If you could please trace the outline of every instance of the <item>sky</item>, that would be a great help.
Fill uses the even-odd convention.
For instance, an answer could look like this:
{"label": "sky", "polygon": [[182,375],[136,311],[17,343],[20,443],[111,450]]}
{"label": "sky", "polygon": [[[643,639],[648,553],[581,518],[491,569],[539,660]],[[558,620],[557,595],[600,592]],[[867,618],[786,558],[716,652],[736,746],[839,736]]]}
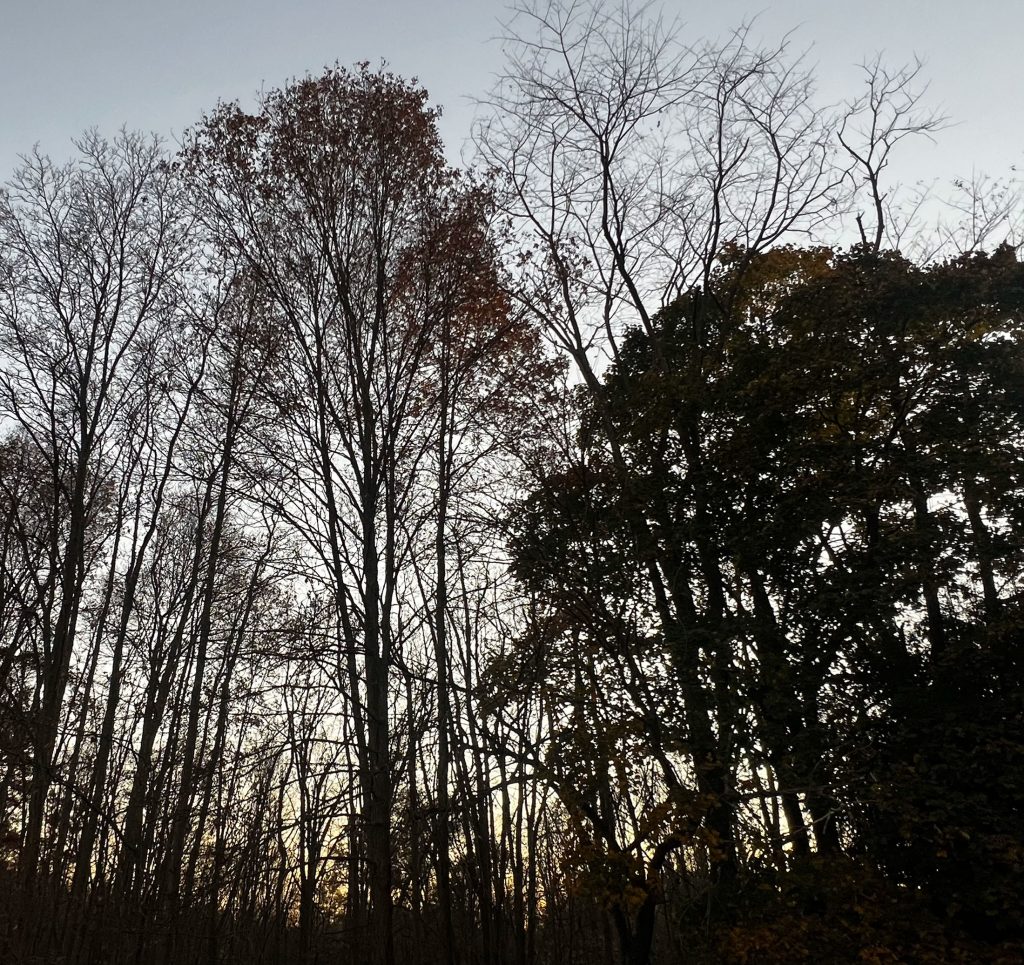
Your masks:
{"label": "sky", "polygon": [[[335,63],[385,62],[398,74],[417,77],[444,111],[441,129],[450,157],[457,158],[470,131],[475,99],[485,95],[502,60],[498,36],[509,9],[501,0],[165,0],[0,0],[0,181],[7,179],[21,154],[36,144],[55,157],[68,156],[72,138],[90,126],[112,135],[122,126],[158,133],[171,141],[221,99],[253,104],[255,93]],[[665,15],[680,19],[686,39],[718,38],[756,14],[754,33],[771,42],[792,31],[791,43],[815,62],[823,99],[838,101],[854,92],[860,63],[882,51],[889,63],[900,64],[917,55],[927,63],[923,74],[930,82],[928,102],[957,122],[939,136],[938,144],[913,147],[911,179],[966,177],[976,171],[1004,177],[1014,165],[1024,169],[1024,105],[1019,67],[1024,35],[1024,0],[699,0],[663,0]]]}

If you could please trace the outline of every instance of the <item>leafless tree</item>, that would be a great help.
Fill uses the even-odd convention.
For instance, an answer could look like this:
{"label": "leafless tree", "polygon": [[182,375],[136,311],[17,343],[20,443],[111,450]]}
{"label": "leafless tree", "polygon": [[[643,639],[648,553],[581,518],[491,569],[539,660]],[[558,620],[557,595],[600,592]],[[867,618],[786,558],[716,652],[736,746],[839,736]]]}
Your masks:
{"label": "leafless tree", "polygon": [[3,362],[0,390],[5,417],[16,425],[46,468],[53,500],[37,689],[39,712],[34,726],[30,811],[22,853],[22,868],[29,877],[38,871],[48,795],[54,780],[54,753],[78,635],[83,600],[95,547],[89,545],[107,501],[124,427],[122,417],[145,376],[145,358],[163,332],[173,327],[182,297],[181,281],[190,253],[187,221],[176,180],[167,169],[159,143],[124,133],[111,143],[90,133],[78,142],[78,158],[60,167],[38,152],[28,156],[7,185],[0,206],[0,244],[4,251],[1,317]]}

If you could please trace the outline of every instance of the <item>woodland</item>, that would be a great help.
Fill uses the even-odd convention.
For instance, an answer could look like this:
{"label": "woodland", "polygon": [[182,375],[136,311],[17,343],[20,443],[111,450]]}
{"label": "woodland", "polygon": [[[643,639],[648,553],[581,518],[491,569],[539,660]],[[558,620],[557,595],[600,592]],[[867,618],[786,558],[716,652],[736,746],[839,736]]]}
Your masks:
{"label": "woodland", "polygon": [[524,4],[505,37],[502,72],[478,112],[471,166],[448,162],[426,89],[384,68],[336,66],[263,92],[252,105],[216,104],[172,147],[153,135],[84,133],[67,162],[29,151],[0,192],[0,956],[7,963],[203,965],[579,965],[1017,962],[1024,958],[1024,724],[1021,695],[1024,618],[1024,206],[1019,182],[979,176],[946,188],[892,183],[891,162],[910,142],[940,135],[946,118],[928,108],[921,66],[865,62],[862,85],[838,106],[820,102],[812,71],[787,43],[764,47],[746,27],[715,44],[685,37],[647,6]]}

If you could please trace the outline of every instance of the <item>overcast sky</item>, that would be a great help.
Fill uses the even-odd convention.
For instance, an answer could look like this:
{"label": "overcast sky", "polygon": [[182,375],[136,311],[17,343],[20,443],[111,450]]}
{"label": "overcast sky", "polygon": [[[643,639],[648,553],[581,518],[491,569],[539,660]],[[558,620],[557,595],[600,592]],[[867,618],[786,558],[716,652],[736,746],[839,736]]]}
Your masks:
{"label": "overcast sky", "polygon": [[[0,0],[0,180],[7,178],[19,154],[37,142],[54,156],[67,154],[72,136],[93,125],[110,134],[122,126],[155,131],[172,139],[220,99],[252,103],[254,91],[334,64],[385,60],[399,74],[418,77],[445,111],[442,129],[451,156],[456,157],[470,128],[473,97],[485,93],[502,56],[494,39],[507,12],[500,0],[165,0]],[[958,125],[941,135],[938,147],[914,150],[915,176],[943,178],[970,174],[973,169],[1004,176],[1012,165],[1024,166],[1021,54],[1024,47],[1024,0],[711,0],[664,0],[663,9],[683,22],[687,37],[721,37],[745,18],[759,13],[755,32],[772,41],[793,30],[793,45],[811,50],[824,96],[837,101],[852,89],[858,63],[882,50],[893,64],[917,54],[926,60],[931,103],[947,112]]]}

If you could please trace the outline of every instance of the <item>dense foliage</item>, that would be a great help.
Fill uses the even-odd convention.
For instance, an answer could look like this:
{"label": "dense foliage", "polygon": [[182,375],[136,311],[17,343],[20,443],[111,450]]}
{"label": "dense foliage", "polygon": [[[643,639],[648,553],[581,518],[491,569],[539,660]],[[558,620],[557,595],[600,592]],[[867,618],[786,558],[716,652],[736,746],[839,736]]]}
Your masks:
{"label": "dense foliage", "polygon": [[[572,460],[546,477],[513,521],[513,566],[537,602],[528,643],[501,672],[521,691],[527,681],[555,706],[545,763],[567,806],[593,827],[602,854],[615,856],[703,841],[723,921],[735,920],[731,952],[762,940],[751,960],[820,960],[864,942],[896,960],[927,960],[926,950],[878,902],[923,901],[912,928],[947,927],[991,942],[1020,934],[1020,694],[1022,431],[1024,271],[1010,249],[920,268],[893,254],[776,249],[752,260],[730,251],[709,291],[692,291],[658,315],[651,334],[633,329],[597,394],[580,393],[580,444]],[[616,910],[657,886],[628,861],[602,887]],[[714,720],[712,741],[693,764],[695,785],[680,778],[680,755],[695,755],[694,703]],[[785,901],[791,889],[802,896],[801,927],[794,933]],[[750,914],[775,918],[768,931],[748,931]],[[665,567],[664,590],[651,575],[651,558]],[[850,909],[854,886],[876,892]]]}

